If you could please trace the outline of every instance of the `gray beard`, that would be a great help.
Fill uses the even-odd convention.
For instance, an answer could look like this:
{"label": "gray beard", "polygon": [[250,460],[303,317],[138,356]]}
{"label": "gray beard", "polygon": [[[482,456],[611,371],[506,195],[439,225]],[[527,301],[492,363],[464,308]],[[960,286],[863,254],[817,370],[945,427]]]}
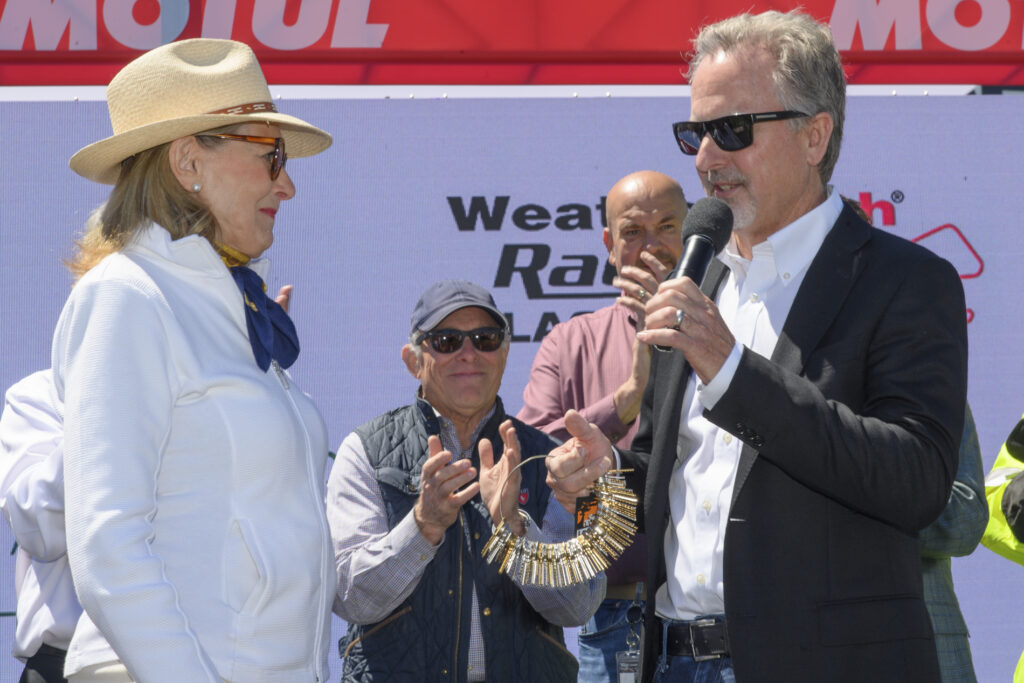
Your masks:
{"label": "gray beard", "polygon": [[726,202],[732,210],[733,214],[733,232],[742,232],[748,228],[754,221],[756,214],[756,208],[750,201],[745,201],[737,205],[732,202]]}

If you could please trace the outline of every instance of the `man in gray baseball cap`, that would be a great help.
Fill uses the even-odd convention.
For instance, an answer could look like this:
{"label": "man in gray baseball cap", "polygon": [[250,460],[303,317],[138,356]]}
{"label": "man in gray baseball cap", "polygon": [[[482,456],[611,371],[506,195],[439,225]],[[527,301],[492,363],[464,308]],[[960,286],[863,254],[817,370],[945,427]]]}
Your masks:
{"label": "man in gray baseball cap", "polygon": [[547,435],[505,414],[498,392],[509,350],[509,323],[486,290],[468,281],[444,280],[429,287],[413,309],[409,342],[402,349],[403,362],[420,384],[415,403],[390,411],[357,428],[342,443],[329,479],[327,504],[339,578],[334,611],[350,624],[342,646],[344,661],[343,681],[437,679],[563,681],[576,679],[577,663],[564,647],[562,627],[583,624],[598,607],[606,588],[603,573],[588,583],[567,588],[524,586],[485,561],[481,551],[501,519],[519,537],[555,544],[574,535],[574,517],[551,495],[542,459],[515,466],[532,455],[548,453],[557,444]]}

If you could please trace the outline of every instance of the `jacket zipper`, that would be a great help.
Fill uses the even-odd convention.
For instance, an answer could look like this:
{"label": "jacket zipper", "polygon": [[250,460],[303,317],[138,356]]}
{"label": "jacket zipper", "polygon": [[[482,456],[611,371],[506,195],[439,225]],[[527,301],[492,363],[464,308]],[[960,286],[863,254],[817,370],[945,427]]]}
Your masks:
{"label": "jacket zipper", "polygon": [[459,514],[459,539],[457,585],[458,592],[455,645],[452,668],[453,680],[457,681],[461,680],[461,675],[458,669],[459,655],[461,635],[461,606],[463,598],[463,592],[462,588],[463,580],[463,554],[462,540],[464,524],[464,512],[460,509]]}
{"label": "jacket zipper", "polygon": [[[276,360],[272,362],[292,409],[293,414],[303,431],[308,480],[315,509],[318,499],[316,483],[314,479],[312,456],[312,447],[309,434],[297,405],[290,391],[290,385],[284,372]],[[319,599],[319,614],[323,614],[326,609],[325,594],[326,579],[323,572],[324,556],[325,548],[330,547],[329,535],[323,515],[317,514],[322,540],[327,539],[327,544],[321,543],[321,587]],[[320,646],[323,632],[323,617],[317,620],[316,635],[314,649],[314,667],[318,667],[321,660]],[[321,683],[318,668],[315,677],[316,683]]]}
{"label": "jacket zipper", "polygon": [[277,360],[272,360],[272,365],[275,370],[278,377],[283,387],[286,391],[290,389],[290,384],[284,371],[279,364]]}

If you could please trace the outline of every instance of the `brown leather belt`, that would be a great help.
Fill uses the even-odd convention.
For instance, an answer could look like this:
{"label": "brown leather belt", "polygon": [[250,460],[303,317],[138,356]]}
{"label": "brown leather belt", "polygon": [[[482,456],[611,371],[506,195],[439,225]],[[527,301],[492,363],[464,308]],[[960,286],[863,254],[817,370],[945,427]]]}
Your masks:
{"label": "brown leather belt", "polygon": [[[625,584],[611,585],[606,586],[605,600],[626,600],[633,601],[636,597],[637,582]],[[641,591],[641,600],[644,600],[644,591]]]}
{"label": "brown leather belt", "polygon": [[729,641],[726,625],[724,619],[707,618],[686,622],[669,624],[668,628],[666,648],[668,656],[689,656],[698,661],[729,656]]}

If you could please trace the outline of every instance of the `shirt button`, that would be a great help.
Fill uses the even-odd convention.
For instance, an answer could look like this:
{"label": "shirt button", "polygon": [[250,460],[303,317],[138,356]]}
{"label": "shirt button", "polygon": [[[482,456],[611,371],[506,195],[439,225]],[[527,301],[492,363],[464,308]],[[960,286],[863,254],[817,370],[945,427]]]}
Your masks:
{"label": "shirt button", "polygon": [[482,612],[484,616],[490,616],[491,614],[491,610],[489,607],[485,607]]}
{"label": "shirt button", "polygon": [[448,590],[448,595],[451,596],[455,595],[454,594],[453,588]]}
{"label": "shirt button", "polygon": [[473,537],[474,539],[479,540],[480,536],[480,533],[478,532],[474,532]]}
{"label": "shirt button", "polygon": [[705,576],[702,574],[698,574],[696,578],[698,585],[703,586],[705,583]]}
{"label": "shirt button", "polygon": [[731,434],[725,433],[723,436],[723,440],[726,445],[730,445],[733,438]]}
{"label": "shirt button", "polygon": [[429,555],[427,554],[422,554],[420,557],[421,562],[427,562],[429,559]]}
{"label": "shirt button", "polygon": [[786,280],[790,279],[791,275],[787,272],[782,275],[782,276],[784,280]]}
{"label": "shirt button", "polygon": [[702,508],[706,511],[704,512],[710,512],[711,508],[712,508],[712,504],[709,500],[705,500],[702,504]]}
{"label": "shirt button", "polygon": [[760,297],[757,293],[752,293],[749,298],[750,302],[754,303],[758,302]]}

